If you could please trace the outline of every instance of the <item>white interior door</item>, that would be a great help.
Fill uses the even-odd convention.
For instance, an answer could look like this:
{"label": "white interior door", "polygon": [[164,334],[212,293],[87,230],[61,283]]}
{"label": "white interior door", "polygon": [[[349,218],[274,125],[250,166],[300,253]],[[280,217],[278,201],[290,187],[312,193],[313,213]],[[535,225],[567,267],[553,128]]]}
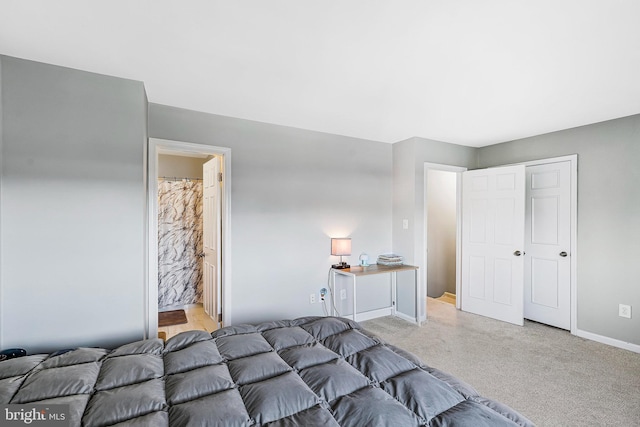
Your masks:
{"label": "white interior door", "polygon": [[463,173],[462,242],[462,267],[461,306],[463,310],[523,326],[524,233],[525,213],[525,166],[514,166],[468,171]]}
{"label": "white interior door", "polygon": [[214,158],[203,164],[203,250],[204,254],[203,269],[203,306],[205,311],[216,323],[218,322],[217,291],[219,272],[218,266],[219,254],[220,211],[219,206],[219,162],[218,158]]}
{"label": "white interior door", "polygon": [[525,272],[524,281],[524,318],[569,330],[571,325],[570,297],[571,217],[571,173],[569,161],[555,163],[527,166],[526,171],[527,197],[526,202]]}

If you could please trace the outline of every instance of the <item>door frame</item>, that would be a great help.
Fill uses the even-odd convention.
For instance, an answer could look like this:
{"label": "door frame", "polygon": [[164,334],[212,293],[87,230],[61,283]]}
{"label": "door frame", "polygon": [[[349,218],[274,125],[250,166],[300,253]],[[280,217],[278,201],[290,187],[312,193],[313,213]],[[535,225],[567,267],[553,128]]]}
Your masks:
{"label": "door frame", "polygon": [[427,225],[428,217],[428,193],[427,189],[428,175],[429,170],[438,170],[456,173],[456,308],[461,309],[461,302],[459,297],[461,290],[461,272],[462,254],[461,250],[462,242],[462,209],[462,187],[461,183],[462,177],[462,172],[467,171],[467,167],[454,166],[452,165],[424,162],[423,183],[424,194],[423,201],[423,223],[424,231],[422,257],[424,276],[424,296],[426,302],[428,287],[428,229]]}
{"label": "door frame", "polygon": [[[577,154],[563,156],[546,158],[516,163],[511,163],[503,165],[495,165],[495,167],[520,164],[525,166],[530,166],[569,161],[571,174],[570,194],[571,200],[571,211],[570,276],[570,302],[571,316],[570,334],[578,335],[577,318],[577,252],[577,214],[578,158]],[[452,171],[458,172],[458,201],[457,217],[456,280],[456,308],[461,309],[461,258],[461,205],[462,195],[460,181],[461,172],[469,169],[468,168],[436,163],[424,162],[424,201],[423,210],[424,214],[423,259],[424,272],[427,270],[427,230],[426,226],[427,218],[427,174],[429,169]],[[424,294],[426,299],[428,281],[425,280]]]}
{"label": "door frame", "polygon": [[570,333],[576,335],[578,330],[577,327],[577,234],[577,204],[578,154],[571,155],[514,163],[524,165],[525,167],[570,161],[570,255],[570,315]]}
{"label": "door frame", "polygon": [[220,242],[221,252],[220,267],[221,271],[220,278],[217,288],[218,312],[222,311],[222,321],[225,326],[231,325],[232,320],[231,305],[231,159],[231,148],[153,138],[149,138],[148,147],[147,176],[147,255],[145,259],[145,270],[147,274],[147,285],[145,289],[145,308],[144,312],[145,338],[156,338],[158,333],[158,241],[157,237],[158,229],[158,181],[157,177],[158,159],[158,154],[202,154],[221,156],[221,171],[223,178],[221,185],[221,225]]}

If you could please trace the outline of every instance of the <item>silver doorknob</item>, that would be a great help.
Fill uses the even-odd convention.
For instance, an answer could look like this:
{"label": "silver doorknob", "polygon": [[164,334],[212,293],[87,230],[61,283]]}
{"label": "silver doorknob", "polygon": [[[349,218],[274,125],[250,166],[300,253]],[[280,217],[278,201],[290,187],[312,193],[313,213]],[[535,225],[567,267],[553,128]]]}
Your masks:
{"label": "silver doorknob", "polygon": [[558,254],[562,257],[567,257],[568,253],[567,255],[567,252],[563,251]]}
{"label": "silver doorknob", "polygon": [[521,251],[517,250],[512,254],[516,256],[521,256],[523,253]]}

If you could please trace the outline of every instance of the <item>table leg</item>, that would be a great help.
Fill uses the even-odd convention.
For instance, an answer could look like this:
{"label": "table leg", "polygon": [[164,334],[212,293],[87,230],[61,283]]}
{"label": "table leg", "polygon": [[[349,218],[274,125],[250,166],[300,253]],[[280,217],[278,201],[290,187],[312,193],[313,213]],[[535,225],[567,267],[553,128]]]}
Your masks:
{"label": "table leg", "polygon": [[336,303],[335,292],[336,274],[335,270],[332,270],[331,273],[331,282],[330,280],[331,296],[332,301],[331,308],[331,315],[334,316],[336,315],[335,310]]}
{"label": "table leg", "polygon": [[392,308],[392,315],[394,316],[396,315],[397,293],[397,271],[396,273],[395,271],[391,273],[391,286]]}
{"label": "table leg", "polygon": [[357,321],[356,316],[356,277],[357,276],[353,275],[353,320],[356,321]]}
{"label": "table leg", "polygon": [[419,278],[418,271],[416,268],[415,273],[415,315],[416,323],[419,327],[420,325],[420,313],[419,306],[421,298],[420,299]]}

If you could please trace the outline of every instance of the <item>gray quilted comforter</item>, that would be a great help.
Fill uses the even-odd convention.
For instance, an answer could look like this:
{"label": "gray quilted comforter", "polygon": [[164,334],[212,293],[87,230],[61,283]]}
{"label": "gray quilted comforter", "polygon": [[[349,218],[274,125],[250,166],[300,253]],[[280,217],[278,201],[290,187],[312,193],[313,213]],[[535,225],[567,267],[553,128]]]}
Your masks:
{"label": "gray quilted comforter", "polygon": [[254,425],[287,426],[530,426],[531,422],[506,406],[478,395],[471,387],[442,372],[427,366],[411,354],[384,343],[352,321],[340,318],[306,317],[301,319],[227,327],[210,334],[203,331],[185,332],[164,342],[157,339],[136,342],[111,350],[91,348],[81,348],[59,354],[27,356],[0,362],[0,404],[68,404],[71,426],[249,426]]}

